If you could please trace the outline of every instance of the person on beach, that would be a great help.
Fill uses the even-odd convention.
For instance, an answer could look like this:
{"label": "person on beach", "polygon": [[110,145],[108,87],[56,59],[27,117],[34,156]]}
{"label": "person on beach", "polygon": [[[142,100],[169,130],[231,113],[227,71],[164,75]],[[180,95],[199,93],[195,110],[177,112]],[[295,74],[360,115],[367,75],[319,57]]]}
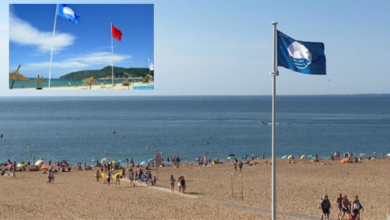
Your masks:
{"label": "person on beach", "polygon": [[181,175],[178,179],[178,184],[177,184],[179,189],[179,193],[181,193],[182,188],[181,185],[181,181],[182,177]]}
{"label": "person on beach", "polygon": [[119,185],[120,187],[120,177],[121,175],[120,174],[116,174],[115,177],[116,181],[115,185],[118,186]]}
{"label": "person on beach", "polygon": [[51,169],[48,173],[47,177],[48,179],[47,183],[51,183],[52,179],[52,174]]}
{"label": "person on beach", "polygon": [[153,178],[153,184],[154,188],[156,186],[156,182],[157,180],[155,175]]}
{"label": "person on beach", "polygon": [[364,209],[360,202],[359,203],[358,197],[359,196],[355,195],[354,199],[351,205],[352,209],[352,211],[357,220],[360,220],[360,210],[363,210],[364,212]]}
{"label": "person on beach", "polygon": [[13,178],[16,178],[15,173],[17,167],[16,166],[16,161],[14,161],[13,164]]}
{"label": "person on beach", "polygon": [[180,181],[181,191],[184,195],[185,194],[186,186],[185,180],[183,176],[182,175]]}
{"label": "person on beach", "polygon": [[129,174],[130,184],[134,185],[132,186],[135,187],[134,178],[134,173],[132,169],[131,168]]}
{"label": "person on beach", "polygon": [[100,182],[99,179],[99,171],[98,169],[95,175],[96,181],[96,182]]}
{"label": "person on beach", "polygon": [[111,174],[109,170],[106,177],[106,179],[108,186],[109,188],[110,186]]}
{"label": "person on beach", "polygon": [[341,220],[342,220],[345,215],[345,213],[350,214],[350,203],[347,197],[347,195],[344,195],[343,199],[342,200],[342,208],[341,206],[342,215],[340,219]]}
{"label": "person on beach", "polygon": [[336,200],[336,204],[338,208],[338,219],[341,217],[342,211],[341,212],[342,204],[342,200],[343,198],[341,193],[340,193],[338,198]]}
{"label": "person on beach", "polygon": [[328,198],[328,195],[325,195],[323,198],[323,199],[320,205],[322,210],[321,220],[322,220],[325,215],[325,218],[329,219],[330,210],[329,209],[331,208],[331,204]]}
{"label": "person on beach", "polygon": [[138,183],[139,175],[139,171],[137,170],[135,174],[135,182]]}
{"label": "person on beach", "polygon": [[239,167],[241,173],[243,165],[242,161],[241,160],[239,163]]}
{"label": "person on beach", "polygon": [[237,161],[234,161],[234,167],[236,173],[237,171]]}
{"label": "person on beach", "polygon": [[171,191],[174,192],[174,185],[176,180],[174,179],[173,175],[171,175],[170,180],[171,187]]}

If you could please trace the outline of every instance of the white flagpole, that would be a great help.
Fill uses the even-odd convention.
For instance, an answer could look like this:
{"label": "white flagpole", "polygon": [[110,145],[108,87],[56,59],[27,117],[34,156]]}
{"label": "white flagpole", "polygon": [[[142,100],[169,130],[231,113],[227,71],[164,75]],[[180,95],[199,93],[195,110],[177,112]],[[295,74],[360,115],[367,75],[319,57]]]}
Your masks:
{"label": "white flagpole", "polygon": [[276,112],[276,76],[278,76],[279,75],[277,67],[277,29],[276,27],[278,23],[276,22],[271,22],[274,27],[274,37],[273,41],[274,45],[273,52],[273,72],[271,73],[273,76],[273,84],[272,89],[273,87],[272,100],[272,220],[276,220],[276,187],[276,144],[275,140],[276,140],[275,136],[276,136],[275,130],[276,124],[276,116],[275,118]]}
{"label": "white flagpole", "polygon": [[112,28],[112,22],[111,25],[111,35],[112,49],[112,56],[111,60],[112,66],[112,87],[114,90],[114,84],[113,69],[113,43]]}
{"label": "white flagpole", "polygon": [[48,89],[50,89],[51,76],[52,66],[52,57],[53,53],[54,39],[55,34],[56,22],[57,15],[58,9],[58,3],[56,6],[55,19],[55,21],[53,31],[52,45],[51,50],[50,65],[49,76]]}

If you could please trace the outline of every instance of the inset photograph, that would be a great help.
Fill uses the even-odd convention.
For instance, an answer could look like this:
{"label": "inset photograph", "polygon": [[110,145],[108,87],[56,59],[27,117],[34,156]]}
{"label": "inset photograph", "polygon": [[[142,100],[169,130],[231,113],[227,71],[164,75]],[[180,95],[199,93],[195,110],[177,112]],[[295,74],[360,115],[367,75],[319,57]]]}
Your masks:
{"label": "inset photograph", "polygon": [[26,89],[33,90],[46,90],[50,89],[75,90],[154,90],[154,4],[9,4],[9,89],[14,90]]}

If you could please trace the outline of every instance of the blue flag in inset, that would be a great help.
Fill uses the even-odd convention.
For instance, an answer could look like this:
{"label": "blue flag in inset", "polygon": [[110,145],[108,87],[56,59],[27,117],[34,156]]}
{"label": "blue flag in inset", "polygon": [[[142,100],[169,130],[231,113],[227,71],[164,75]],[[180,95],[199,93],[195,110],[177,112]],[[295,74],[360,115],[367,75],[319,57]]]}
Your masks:
{"label": "blue flag in inset", "polygon": [[309,74],[326,75],[326,59],[324,51],[324,44],[317,42],[311,42],[297,41],[281,32],[277,31],[277,54],[278,65],[297,72],[302,73]]}
{"label": "blue flag in inset", "polygon": [[77,14],[70,8],[65,4],[59,4],[58,13],[58,15],[66,19],[71,21],[76,24],[79,23],[80,23],[80,16]]}

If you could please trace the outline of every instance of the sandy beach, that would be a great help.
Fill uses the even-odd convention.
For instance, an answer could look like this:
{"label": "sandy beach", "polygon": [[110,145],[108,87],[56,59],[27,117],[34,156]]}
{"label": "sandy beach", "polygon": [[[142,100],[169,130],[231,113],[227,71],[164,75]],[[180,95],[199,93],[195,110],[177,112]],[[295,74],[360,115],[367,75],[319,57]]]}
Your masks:
{"label": "sandy beach", "polygon": [[[97,168],[92,171],[77,171],[74,167],[70,173],[56,173],[54,184],[46,183],[47,177],[40,171],[34,172],[24,171],[16,173],[16,178],[9,176],[0,176],[1,192],[0,212],[3,219],[19,219],[31,217],[37,217],[45,219],[146,219],[154,218],[169,219],[203,219],[207,218],[218,219],[271,219],[271,215],[260,211],[244,209],[245,206],[267,210],[271,210],[271,166],[263,164],[265,160],[259,160],[256,166],[244,166],[241,173],[243,184],[243,194],[241,194],[241,177],[235,174],[231,180],[231,173],[235,173],[232,163],[219,164],[201,168],[194,164],[183,164],[178,168],[168,166],[157,169],[152,168],[152,175],[158,176],[157,187],[152,189],[141,184],[131,187],[127,179],[128,173],[118,188],[113,184],[109,187],[101,182],[95,182],[94,175]],[[296,164],[288,164],[283,160],[277,160],[277,208],[279,212],[292,213],[319,217],[320,211],[317,206],[322,195],[328,194],[333,206],[330,217],[336,220],[337,216],[337,210],[334,203],[338,193],[347,194],[350,199],[355,195],[359,195],[359,200],[365,209],[362,213],[362,219],[385,219],[387,213],[390,213],[390,205],[386,195],[390,194],[390,161],[385,159],[378,161],[367,161],[357,164],[341,164],[337,161],[325,161],[328,165],[323,165],[305,160],[296,160]],[[176,180],[180,176],[184,176],[188,187],[184,196],[161,189],[170,187],[169,177],[173,174]],[[279,219],[302,219],[297,217],[278,215]],[[226,205],[226,203],[238,205],[233,207]]]}
{"label": "sandy beach", "polygon": [[[114,86],[111,85],[113,84],[106,84],[103,89],[100,84],[92,84],[91,88],[88,86],[80,86],[80,85],[76,87],[75,85],[71,85],[69,88],[68,86],[62,87],[51,87],[50,90],[133,90],[133,87],[153,87],[154,85],[154,81],[152,81],[148,83],[138,82],[130,83],[132,84],[128,87],[129,86],[123,86],[123,85],[119,83]],[[36,90],[36,88],[25,88],[22,90]],[[13,90],[20,90],[23,88],[13,88]],[[43,90],[48,90],[48,88],[44,86]]]}

